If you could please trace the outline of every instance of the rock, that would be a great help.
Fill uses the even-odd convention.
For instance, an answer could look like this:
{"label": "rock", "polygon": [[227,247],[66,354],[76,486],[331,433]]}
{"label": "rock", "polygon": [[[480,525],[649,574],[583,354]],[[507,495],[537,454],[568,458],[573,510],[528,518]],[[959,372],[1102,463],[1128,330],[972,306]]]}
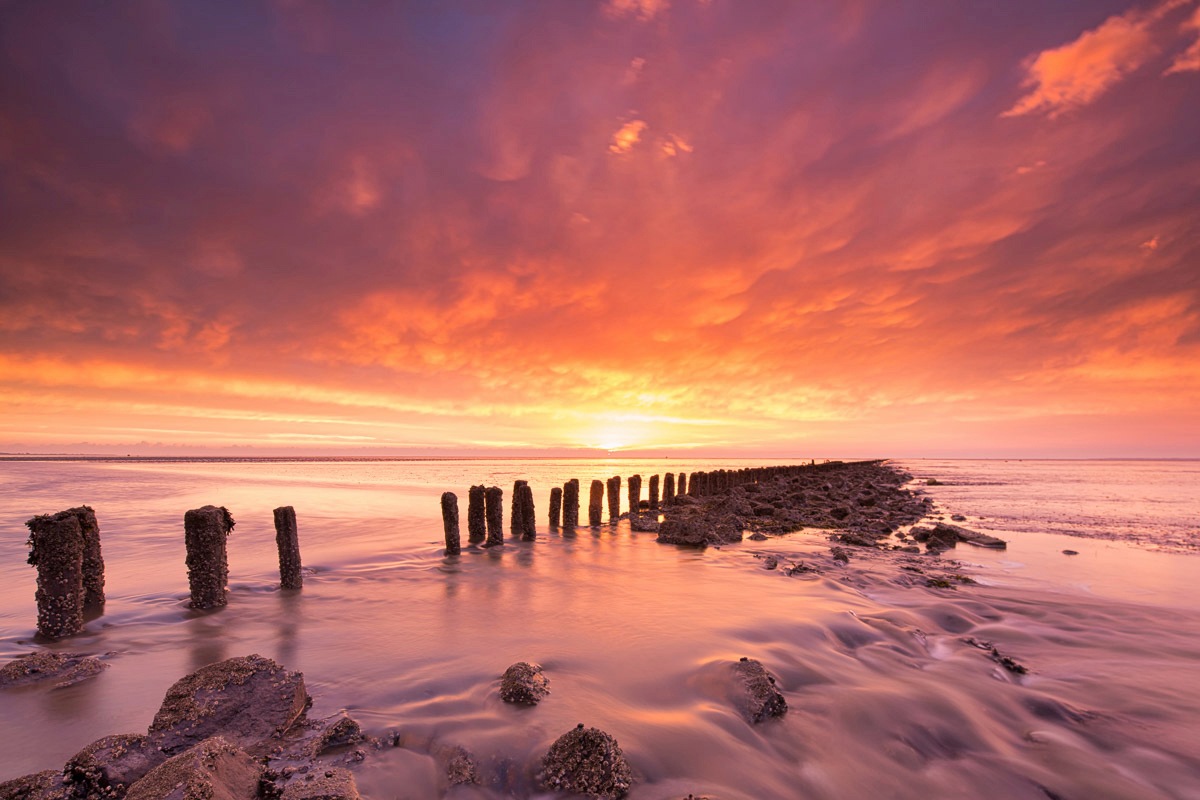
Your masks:
{"label": "rock", "polygon": [[273,749],[270,756],[271,768],[277,770],[289,762],[297,764],[314,759],[334,749],[360,743],[367,739],[359,723],[343,712],[325,719],[299,721],[288,730],[278,748]]}
{"label": "rock", "polygon": [[748,538],[754,541],[764,541],[769,538],[767,535],[760,532],[756,532],[751,534]]}
{"label": "rock", "polygon": [[624,797],[632,786],[632,772],[615,738],[597,728],[585,728],[582,723],[555,741],[543,759],[539,779],[542,786],[551,791],[571,793],[612,800]]}
{"label": "rock", "polygon": [[160,764],[129,788],[125,800],[256,800],[262,768],[248,753],[218,735],[203,741]]}
{"label": "rock", "polygon": [[951,521],[962,522],[966,521],[966,516],[959,514],[951,514]]}
{"label": "rock", "polygon": [[479,779],[476,764],[470,754],[463,747],[457,747],[452,752],[446,765],[447,780],[451,786],[474,784],[479,784]]}
{"label": "rock", "polygon": [[835,534],[832,538],[842,543],[860,547],[876,547],[878,543],[876,539],[868,534],[858,531],[846,531],[846,532]]}
{"label": "rock", "polygon": [[698,547],[704,547],[708,545],[742,541],[742,530],[729,518],[713,518],[697,514],[675,515],[668,515],[660,525],[657,541],[664,543]]}
{"label": "rock", "polygon": [[835,546],[830,549],[833,559],[842,563],[848,563],[850,559],[849,552],[844,548]]}
{"label": "rock", "polygon": [[507,669],[501,679],[500,696],[504,702],[535,705],[549,693],[548,682],[540,666],[526,662],[517,662]]}
{"label": "rock", "polygon": [[660,523],[657,518],[653,515],[630,514],[629,519],[631,532],[659,532],[660,528]]}
{"label": "rock", "polygon": [[930,478],[925,481],[925,485],[930,486],[936,486],[945,485],[941,483],[941,482],[934,478]]}
{"label": "rock", "polygon": [[775,680],[757,660],[742,657],[733,667],[741,685],[741,692],[738,702],[739,708],[748,721],[756,723],[768,718],[782,716],[787,710],[787,704],[785,699],[776,687]]}
{"label": "rock", "polygon": [[72,797],[90,800],[108,799],[117,800],[125,797],[129,788],[167,758],[163,752],[152,745],[148,737],[140,734],[118,734],[104,737],[92,743],[68,760],[63,772]]}
{"label": "rock", "polygon": [[1069,549],[1062,550],[1062,554],[1070,556],[1079,555],[1078,551],[1073,550]]}
{"label": "rock", "polygon": [[177,681],[168,691],[149,729],[152,742],[169,755],[178,753],[218,733],[231,743],[257,754],[267,751],[270,740],[282,734],[302,717],[311,701],[306,692],[302,674],[288,671],[271,659],[256,654],[229,659],[206,666]]}
{"label": "rock", "polygon": [[31,774],[0,783],[0,800],[65,800],[68,796],[61,773],[54,770],[47,770],[42,772]]}
{"label": "rock", "polygon": [[288,784],[283,791],[281,800],[361,800],[353,774],[346,769],[334,767],[323,770],[318,769]]}
{"label": "rock", "polygon": [[764,560],[764,569],[769,570],[773,570],[778,567],[779,561],[777,557],[773,556],[767,556]]}
{"label": "rock", "polygon": [[16,687],[46,681],[55,681],[54,688],[63,688],[95,676],[107,668],[108,664],[93,656],[71,653],[58,653],[46,651],[37,651],[19,657],[0,667],[0,688]]}
{"label": "rock", "polygon": [[998,538],[958,526],[944,523],[937,523],[932,530],[931,537],[947,542],[962,541],[976,546],[994,549],[1006,549],[1007,545],[1005,541]]}

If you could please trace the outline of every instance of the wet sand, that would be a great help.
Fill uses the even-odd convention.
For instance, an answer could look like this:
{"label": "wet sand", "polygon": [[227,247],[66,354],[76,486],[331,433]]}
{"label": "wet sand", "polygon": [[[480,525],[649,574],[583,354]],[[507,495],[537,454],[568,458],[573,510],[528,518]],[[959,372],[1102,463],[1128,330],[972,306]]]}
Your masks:
{"label": "wet sand", "polygon": [[[304,514],[301,493],[331,511],[352,497],[381,499],[370,481],[329,483],[265,476],[243,482],[231,505],[239,522],[230,542],[231,604],[218,612],[189,611],[175,565],[182,557],[173,512],[196,474],[147,475],[155,497],[123,484],[136,515],[100,514],[110,572],[108,608],[82,635],[48,647],[104,654],[109,670],[67,689],[28,688],[5,692],[0,712],[5,728],[27,732],[0,752],[0,780],[55,766],[101,735],[145,730],[168,686],[185,673],[222,658],[259,652],[305,674],[317,717],[347,709],[371,734],[401,743],[374,752],[354,770],[365,797],[533,797],[533,767],[555,738],[581,721],[616,736],[634,771],[633,798],[853,797],[1200,797],[1200,763],[1192,739],[1200,707],[1194,688],[1194,665],[1200,657],[1200,611],[1194,597],[1103,591],[1110,579],[1062,587],[1013,566],[1023,559],[1103,576],[1127,563],[1142,565],[1124,583],[1155,583],[1156,570],[1197,574],[1195,559],[1109,543],[1071,558],[1014,541],[1003,555],[964,547],[938,557],[850,548],[849,564],[833,559],[827,531],[812,530],[699,551],[662,544],[621,524],[564,535],[539,522],[538,539],[444,559],[438,550],[437,494],[450,476],[402,492],[425,517],[399,523],[376,515]],[[30,576],[11,562],[20,552],[6,523],[0,569],[0,658],[33,650]],[[744,655],[760,660],[776,678],[790,708],[784,718],[747,723],[729,697],[728,666]],[[300,593],[275,589],[270,512],[282,487],[296,506],[307,573]],[[543,665],[552,693],[535,707],[514,707],[498,699],[500,674],[522,659]],[[484,785],[450,791],[435,752],[461,745],[477,756]],[[530,476],[543,510],[550,479]],[[1006,669],[1001,657],[1025,667],[1025,674]]]}

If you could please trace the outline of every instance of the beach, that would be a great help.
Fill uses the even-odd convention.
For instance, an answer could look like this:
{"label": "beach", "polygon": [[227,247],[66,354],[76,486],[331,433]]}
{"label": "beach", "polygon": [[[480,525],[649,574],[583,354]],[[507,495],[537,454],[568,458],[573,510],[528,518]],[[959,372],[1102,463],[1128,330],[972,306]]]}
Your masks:
{"label": "beach", "polygon": [[[930,517],[1008,540],[1004,551],[960,545],[939,555],[839,544],[818,528],[696,549],[659,543],[624,520],[562,532],[547,524],[547,493],[571,478],[596,479],[798,463],[724,460],[110,460],[0,461],[0,663],[39,650],[93,654],[109,665],[100,675],[67,688],[21,687],[0,695],[0,725],[23,733],[0,748],[0,781],[53,768],[102,735],[146,731],[168,687],[185,674],[222,659],[258,653],[304,675],[316,719],[346,711],[376,743],[349,767],[364,798],[550,797],[536,780],[537,763],[557,737],[583,722],[616,737],[632,769],[634,800],[862,797],[1200,798],[1195,665],[1200,658],[1197,462],[1017,462],[901,460],[890,465],[911,475],[903,490],[931,500]],[[108,598],[102,615],[88,618],[83,633],[58,642],[35,641],[34,570],[26,564],[25,519],[86,503],[96,510],[104,548]],[[438,497],[454,490],[464,509],[471,484],[511,487],[520,478],[535,490],[537,540],[506,537],[504,546],[444,557]],[[215,612],[188,609],[183,512],[207,504],[227,506],[237,523],[229,539],[229,603]],[[763,663],[788,703],[786,715],[748,722],[729,695],[728,670],[744,656]],[[272,508],[295,507],[304,572],[303,590],[279,591]],[[551,693],[534,707],[506,704],[496,694],[505,668],[521,660],[541,665]],[[460,746],[478,762],[479,785],[449,786],[440,754]]]}

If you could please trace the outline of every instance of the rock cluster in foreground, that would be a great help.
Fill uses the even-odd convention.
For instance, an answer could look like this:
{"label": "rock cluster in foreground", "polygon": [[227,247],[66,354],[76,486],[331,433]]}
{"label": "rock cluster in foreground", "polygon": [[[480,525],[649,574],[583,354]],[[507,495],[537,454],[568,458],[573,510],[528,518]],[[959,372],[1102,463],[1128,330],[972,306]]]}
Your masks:
{"label": "rock cluster in foreground", "polygon": [[[214,663],[186,676],[171,687],[147,732],[105,736],[81,750],[60,771],[48,770],[0,784],[0,800],[276,800],[360,800],[351,772],[317,760],[334,747],[363,739],[357,724],[345,717],[317,722],[304,719],[311,701],[305,689],[303,676],[257,654]],[[47,654],[34,654],[6,665],[4,672],[27,673],[30,659],[40,659],[70,675],[70,658],[46,659]]]}

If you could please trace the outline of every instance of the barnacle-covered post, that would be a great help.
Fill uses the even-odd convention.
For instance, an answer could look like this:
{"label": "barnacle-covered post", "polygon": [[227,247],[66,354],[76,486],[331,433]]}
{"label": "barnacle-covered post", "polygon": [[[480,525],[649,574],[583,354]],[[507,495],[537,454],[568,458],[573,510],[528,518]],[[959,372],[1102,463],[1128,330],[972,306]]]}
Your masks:
{"label": "barnacle-covered post", "polygon": [[449,556],[454,555],[459,555],[461,551],[459,515],[457,496],[452,492],[444,492],[441,496],[441,509],[443,520],[446,549],[445,554]]}
{"label": "barnacle-covered post", "polygon": [[68,509],[66,513],[74,514],[78,520],[83,541],[83,555],[82,570],[85,608],[102,606],[105,602],[104,585],[105,587],[104,564],[101,550],[99,526],[93,509],[87,505]]}
{"label": "barnacle-covered post", "polygon": [[486,487],[479,485],[469,487],[468,504],[468,542],[473,543],[483,542],[486,537],[486,526],[485,497]]}
{"label": "barnacle-covered post", "polygon": [[526,481],[518,479],[514,482],[510,513],[510,533],[515,536],[522,535],[525,527],[523,516],[525,506],[522,501],[522,494],[521,487],[528,484]]}
{"label": "barnacle-covered post", "polygon": [[570,530],[576,528],[579,522],[580,492],[579,479],[571,479],[563,486],[563,528]]}
{"label": "barnacle-covered post", "polygon": [[37,587],[35,594],[38,632],[45,637],[56,639],[75,634],[83,630],[84,585],[83,576],[84,541],[78,517],[71,511],[64,511],[56,514],[35,516],[26,523],[30,531],[28,563],[37,568]]}
{"label": "barnacle-covered post", "polygon": [[676,496],[685,496],[688,492],[688,483],[687,474],[681,471],[678,475],[678,480],[676,488]]}
{"label": "barnacle-covered post", "polygon": [[293,506],[278,507],[273,511],[280,570],[280,584],[282,589],[302,589],[302,575],[296,516]]}
{"label": "barnacle-covered post", "polygon": [[640,474],[635,474],[628,479],[628,483],[629,507],[631,515],[636,515],[640,513],[641,491],[641,486],[642,480]]}
{"label": "barnacle-covered post", "polygon": [[563,489],[560,487],[553,487],[550,492],[549,509],[549,526],[553,529],[560,527],[560,522],[563,499]]}
{"label": "barnacle-covered post", "polygon": [[187,511],[184,520],[185,532],[186,558],[191,596],[190,606],[197,609],[207,609],[227,605],[228,562],[227,557],[227,538],[235,523],[227,508],[208,505],[200,508]]}
{"label": "barnacle-covered post", "polygon": [[599,480],[593,480],[590,489],[589,512],[589,526],[596,527],[601,524],[602,508],[603,500],[605,489],[604,484]]}
{"label": "barnacle-covered post", "polygon": [[493,486],[487,489],[485,493],[487,538],[485,547],[490,547],[503,544],[503,492],[499,487]]}
{"label": "barnacle-covered post", "polygon": [[534,499],[532,490],[526,481],[522,481],[518,497],[514,499],[514,504],[520,503],[521,509],[521,519],[522,527],[521,531],[522,541],[534,541],[536,537],[536,523]]}
{"label": "barnacle-covered post", "polygon": [[620,492],[621,478],[618,476],[613,476],[608,479],[606,483],[609,518],[611,524],[616,524],[620,515],[619,507],[620,503]]}
{"label": "barnacle-covered post", "polygon": [[659,506],[659,487],[660,479],[658,473],[649,477],[648,488],[648,502],[650,510],[656,510]]}
{"label": "barnacle-covered post", "polygon": [[664,474],[663,485],[663,494],[662,501],[664,506],[668,506],[673,502],[675,493],[675,478],[674,473],[669,472]]}

